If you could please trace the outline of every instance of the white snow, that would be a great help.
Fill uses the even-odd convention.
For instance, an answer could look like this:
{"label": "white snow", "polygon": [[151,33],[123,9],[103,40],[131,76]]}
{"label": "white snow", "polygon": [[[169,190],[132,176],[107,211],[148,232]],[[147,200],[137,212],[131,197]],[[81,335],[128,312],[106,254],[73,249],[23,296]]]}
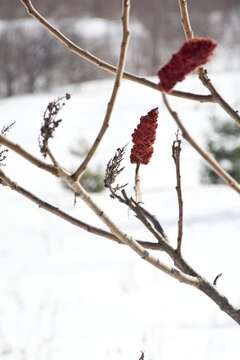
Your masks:
{"label": "white snow", "polygon": [[[238,326],[204,295],[167,277],[147,264],[126,248],[82,231],[52,215],[5,187],[0,187],[1,220],[0,240],[0,359],[7,355],[9,359],[69,359],[73,358],[96,359],[139,359],[141,350],[145,351],[145,360],[171,360],[177,358],[183,360],[237,359],[240,354]],[[218,273],[224,273],[216,285],[236,306],[240,306],[239,275],[240,271],[239,256],[240,207],[238,195],[226,186],[199,186],[199,175],[200,157],[183,141],[182,160],[182,174],[185,222],[183,247],[186,258],[211,282]],[[176,126],[164,109],[158,92],[124,81],[107,134],[91,166],[105,166],[117,147],[129,144],[125,162],[126,168],[121,178],[123,182],[129,182],[128,191],[132,191],[134,168],[128,160],[132,132],[142,115],[154,107],[159,106],[159,118],[158,137],[153,158],[150,164],[140,169],[145,206],[160,219],[165,230],[171,239],[175,239],[177,231],[177,208],[174,167],[171,157],[171,144],[175,136]],[[84,137],[91,143],[101,125],[112,87],[112,81],[101,81],[57,90],[53,93],[7,99],[0,102],[1,126],[15,120],[16,124],[8,137],[40,157],[38,146],[38,135],[43,113],[48,101],[69,91],[73,97],[59,115],[64,119],[52,143],[52,151],[66,168],[72,169],[80,162],[69,154],[69,148],[75,146],[79,138]],[[79,201],[74,209],[72,196],[61,187],[56,179],[29,164],[10,151],[4,170],[12,179],[41,197],[73,215],[98,226],[103,226],[97,218]],[[216,106],[168,98],[192,133],[200,143],[204,143],[204,136],[209,130],[209,114]],[[152,238],[127,209],[113,200],[105,193],[93,197],[122,229],[138,238],[149,240]],[[231,75],[221,74],[211,76],[218,89],[231,103],[235,104],[240,75],[236,73]],[[201,85],[194,76],[187,79],[179,88],[204,93]]]}

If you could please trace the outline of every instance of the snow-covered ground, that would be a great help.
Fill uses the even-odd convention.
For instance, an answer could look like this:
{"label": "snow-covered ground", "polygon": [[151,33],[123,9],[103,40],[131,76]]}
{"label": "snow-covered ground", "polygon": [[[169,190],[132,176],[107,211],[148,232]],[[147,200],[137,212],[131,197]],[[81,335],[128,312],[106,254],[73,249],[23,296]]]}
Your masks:
{"label": "snow-covered ground", "polygon": [[[223,313],[204,295],[167,277],[141,260],[127,248],[84,232],[48,213],[9,189],[0,187],[1,220],[0,238],[0,359],[26,359],[57,360],[81,358],[86,360],[99,359],[139,359],[141,350],[145,351],[145,360],[237,359],[240,354],[239,327]],[[238,195],[226,186],[199,186],[200,157],[183,141],[182,162],[182,174],[185,220],[183,249],[186,259],[211,281],[222,271],[223,275],[218,282],[218,288],[227,295],[236,306],[240,306],[239,276],[240,272],[239,255],[240,207]],[[108,132],[91,166],[96,168],[100,163],[103,168],[118,147],[130,142],[132,132],[142,115],[154,107],[159,106],[159,122],[157,143],[151,164],[141,169],[142,184],[145,206],[160,218],[162,225],[171,239],[175,239],[177,230],[177,204],[176,200],[174,166],[171,157],[171,144],[175,136],[176,126],[164,109],[158,92],[125,81],[121,89]],[[72,87],[41,95],[13,98],[0,101],[1,126],[15,120],[16,125],[8,136],[39,156],[38,135],[44,109],[49,101],[69,91],[73,97],[62,111],[63,122],[57,131],[51,148],[60,162],[68,169],[72,169],[80,162],[69,154],[69,149],[76,146],[80,137],[92,142],[101,124],[113,81],[89,82],[79,87]],[[4,169],[16,182],[69,213],[98,226],[102,226],[99,220],[79,201],[74,209],[72,196],[61,187],[56,179],[40,170],[36,169],[9,151],[7,165]],[[169,98],[194,136],[203,144],[205,135],[209,130],[209,115],[215,106]],[[105,192],[94,197],[98,203],[114,220],[125,231],[141,239],[152,239],[127,209],[115,202]],[[219,89],[233,104],[237,99],[237,91],[240,78],[239,74],[211,76]],[[129,144],[122,181],[129,183],[128,192],[132,191],[134,168],[128,161]],[[180,88],[204,93],[197,79],[190,76]]]}

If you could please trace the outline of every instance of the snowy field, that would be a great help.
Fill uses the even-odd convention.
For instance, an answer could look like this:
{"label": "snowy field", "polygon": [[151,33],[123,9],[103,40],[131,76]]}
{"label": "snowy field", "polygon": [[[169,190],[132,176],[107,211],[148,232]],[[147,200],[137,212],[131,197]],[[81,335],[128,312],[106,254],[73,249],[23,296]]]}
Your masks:
{"label": "snowy field", "polygon": [[[143,349],[146,360],[216,360],[238,359],[240,355],[239,327],[223,313],[205,296],[195,290],[174,281],[144,262],[128,249],[82,231],[39,208],[35,205],[7,188],[0,187],[1,219],[0,240],[0,359],[62,360],[72,359],[97,360],[138,360]],[[185,220],[183,246],[184,254],[191,264],[212,282],[217,274],[223,273],[216,286],[236,305],[240,307],[239,264],[240,203],[238,194],[224,186],[203,186],[199,184],[200,157],[183,141],[182,160],[182,174]],[[118,147],[130,142],[132,133],[141,116],[154,107],[159,106],[159,124],[154,155],[150,164],[140,169],[145,207],[158,216],[167,234],[174,242],[177,232],[177,208],[174,165],[171,156],[171,146],[177,128],[163,107],[159,92],[124,81],[112,118],[109,130],[91,166],[103,168]],[[45,94],[7,99],[0,102],[1,126],[17,121],[9,137],[40,157],[38,145],[38,136],[43,113],[49,101],[70,91],[72,98],[60,114],[63,119],[52,144],[52,150],[64,167],[72,169],[80,162],[69,154],[69,149],[76,146],[79,139],[86,138],[90,144],[102,122],[113,81],[102,81],[61,89]],[[102,227],[100,221],[79,201],[74,209],[72,196],[61,187],[56,179],[36,168],[9,151],[7,165],[4,169],[12,179],[44,199],[83,220]],[[209,118],[216,106],[169,98],[194,136],[202,143],[210,125]],[[98,203],[123,230],[141,239],[152,239],[127,209],[114,201],[105,192],[94,197]],[[240,74],[211,76],[220,92],[237,107],[237,92]],[[132,192],[134,169],[128,159],[130,147],[129,143],[122,180],[129,183],[128,192]],[[189,77],[180,88],[205,93],[197,79]],[[215,114],[224,115],[219,109]]]}

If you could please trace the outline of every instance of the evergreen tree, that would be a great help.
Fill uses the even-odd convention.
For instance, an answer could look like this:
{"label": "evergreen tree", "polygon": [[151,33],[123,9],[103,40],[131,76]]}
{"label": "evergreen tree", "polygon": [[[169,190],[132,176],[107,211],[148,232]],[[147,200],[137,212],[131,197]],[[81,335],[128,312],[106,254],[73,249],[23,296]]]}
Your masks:
{"label": "evergreen tree", "polygon": [[[219,122],[219,119],[215,116],[212,117],[213,127],[213,131],[211,135],[207,141],[207,149],[215,158],[228,173],[240,183],[240,129],[229,119]],[[208,167],[204,165],[202,169],[201,178],[202,183],[213,184],[218,184],[223,183],[219,177]]]}

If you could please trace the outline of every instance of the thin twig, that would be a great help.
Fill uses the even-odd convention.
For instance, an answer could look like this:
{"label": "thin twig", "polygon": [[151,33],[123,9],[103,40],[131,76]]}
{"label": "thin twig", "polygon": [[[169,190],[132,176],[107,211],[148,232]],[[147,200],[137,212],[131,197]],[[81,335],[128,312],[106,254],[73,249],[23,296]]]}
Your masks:
{"label": "thin twig", "polygon": [[170,114],[180,129],[185,140],[187,140],[192,147],[196,150],[212,169],[219,177],[233,189],[239,193],[240,193],[240,184],[227,173],[214,158],[211,154],[201,147],[193,138],[184,126],[177,113],[171,107],[169,103],[165,94],[162,94],[163,100]]}
{"label": "thin twig", "polygon": [[[163,243],[169,243],[168,237],[167,236],[161,225],[159,220],[158,219],[155,215],[153,215],[141,205],[138,203],[137,203],[132,199],[131,199],[132,201],[135,205],[134,210],[138,218],[142,218],[144,215],[144,218],[148,220],[152,224],[156,232],[161,235],[161,240],[165,242]],[[123,195],[125,192],[123,189],[122,191]],[[159,238],[157,238],[158,240],[159,242]],[[124,196],[126,199],[125,195]]]}
{"label": "thin twig", "polygon": [[199,71],[199,78],[203,84],[210,92],[215,100],[215,102],[219,104],[228,115],[235,121],[238,126],[240,126],[240,117],[238,113],[238,111],[234,110],[223,98],[216,89],[213,85],[211,81],[208,76],[207,70],[203,68],[200,68]]}
{"label": "thin twig", "polygon": [[[108,72],[113,73],[117,73],[117,67],[114,66],[106,62],[94,55],[78,46],[60,31],[46,20],[46,18],[42,16],[34,6],[30,0],[20,0],[23,5],[30,16],[34,18],[44,26],[47,30],[50,33],[59,41],[69,50],[81,58]],[[190,100],[202,102],[215,102],[215,101],[212,95],[203,95],[190,93],[181,91],[173,90],[169,95]],[[137,83],[146,86],[155,90],[160,91],[159,85],[143,77],[139,77],[133,74],[126,72],[123,73],[123,78]]]}
{"label": "thin twig", "polygon": [[223,275],[223,273],[219,273],[221,274],[218,274],[215,278],[213,282],[213,285],[216,286],[217,284],[218,279]]}
{"label": "thin twig", "polygon": [[[215,103],[218,103],[229,116],[236,122],[239,127],[240,125],[240,116],[237,111],[234,110],[223,98],[218,92],[215,87],[212,83],[208,76],[207,71],[207,70],[202,67],[200,67],[198,71],[199,75],[199,78],[204,86],[209,90]],[[185,34],[186,39],[188,40],[193,38],[193,31],[191,25],[188,8],[188,5],[187,0],[178,0],[181,16],[183,29]]]}
{"label": "thin twig", "polygon": [[121,202],[122,202],[126,205],[134,212],[136,216],[145,226],[154,236],[162,246],[162,249],[173,259],[171,246],[168,246],[169,242],[167,237],[158,219],[132,198],[129,198],[126,193],[124,189],[120,192],[122,193],[122,197],[115,194],[116,198]]}
{"label": "thin twig", "polygon": [[46,151],[47,154],[51,160],[53,164],[56,168],[59,168],[60,166],[58,162],[52,152],[49,148],[49,146]]}
{"label": "thin twig", "polygon": [[48,164],[40,160],[24,149],[19,145],[10,141],[4,136],[0,135],[0,144],[5,146],[13,151],[36,166],[56,176],[58,176],[58,171],[56,167],[50,164]]}
{"label": "thin twig", "polygon": [[118,63],[115,80],[111,96],[107,106],[107,108],[103,122],[100,130],[93,144],[82,163],[78,168],[73,174],[72,176],[77,182],[80,177],[85,170],[88,164],[92,158],[95,153],[107,130],[108,129],[110,120],[112,113],[116,100],[121,83],[124,68],[126,60],[126,56],[127,52],[130,33],[129,30],[129,20],[130,0],[123,0],[122,3],[122,39]]}
{"label": "thin twig", "polygon": [[142,202],[142,198],[140,182],[140,176],[139,172],[140,168],[140,163],[138,163],[136,164],[135,175],[135,184],[134,188],[135,192],[135,199],[137,203],[141,203]]}
{"label": "thin twig", "polygon": [[156,239],[161,247],[160,249],[166,252],[173,261],[175,266],[182,271],[187,274],[192,276],[199,277],[195,270],[183,259],[181,254],[175,249],[171,246],[170,242],[159,221],[156,216],[153,215],[139,204],[135,202],[133,198],[129,198],[126,193],[124,189],[121,192],[122,196],[116,193],[117,192],[112,192],[113,198],[117,199],[122,203],[129,207],[135,214],[136,216]]}
{"label": "thin twig", "polygon": [[172,156],[174,160],[176,171],[176,177],[177,183],[176,187],[178,202],[179,213],[178,222],[178,227],[177,246],[177,250],[180,254],[181,253],[181,249],[183,232],[183,205],[182,194],[181,181],[180,162],[181,142],[182,141],[177,138],[173,143],[172,148]]}
{"label": "thin twig", "polygon": [[[29,191],[19,185],[8,177],[4,172],[0,170],[0,179],[4,185],[6,185],[15,191],[36,204],[41,208],[55,215],[73,225],[86,231],[99,236],[103,237],[107,239],[112,240],[120,244],[122,244],[116,236],[111,233],[107,231],[89,224],[78,219],[66,213],[60,209],[41,199]],[[145,241],[137,240],[138,243],[146,249],[157,250],[161,249],[161,247],[158,243],[154,243]]]}
{"label": "thin twig", "polygon": [[6,136],[7,133],[12,129],[16,122],[14,120],[13,122],[5,126],[4,125],[0,132],[1,135]]}

